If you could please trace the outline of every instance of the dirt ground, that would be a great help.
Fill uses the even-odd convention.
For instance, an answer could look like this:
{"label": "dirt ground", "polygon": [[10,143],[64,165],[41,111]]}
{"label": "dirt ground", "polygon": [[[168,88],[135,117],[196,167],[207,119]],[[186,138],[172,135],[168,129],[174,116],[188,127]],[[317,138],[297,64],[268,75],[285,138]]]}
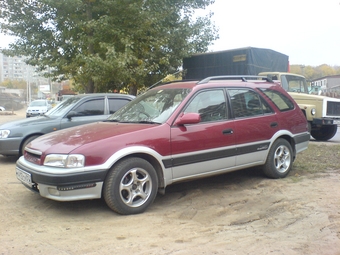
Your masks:
{"label": "dirt ground", "polygon": [[[15,158],[0,156],[0,254],[130,254],[275,254],[328,254],[340,255],[340,170],[324,171],[320,173],[297,176],[294,171],[285,179],[276,180],[266,179],[259,170],[249,169],[206,179],[173,185],[168,187],[165,195],[159,195],[151,207],[144,214],[129,216],[121,216],[111,212],[102,200],[67,202],[58,202],[45,199],[27,189],[15,178]],[[13,115],[0,115],[0,123],[21,117],[21,111]]]}

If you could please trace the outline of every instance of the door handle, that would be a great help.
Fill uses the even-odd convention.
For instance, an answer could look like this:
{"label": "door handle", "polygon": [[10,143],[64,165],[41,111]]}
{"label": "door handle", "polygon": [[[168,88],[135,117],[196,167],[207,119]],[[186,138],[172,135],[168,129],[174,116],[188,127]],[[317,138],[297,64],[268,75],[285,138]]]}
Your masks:
{"label": "door handle", "polygon": [[226,129],[221,132],[225,135],[232,134],[233,134],[233,130],[231,129]]}
{"label": "door handle", "polygon": [[277,122],[273,122],[270,124],[270,128],[271,126],[273,128],[278,126],[278,123]]}

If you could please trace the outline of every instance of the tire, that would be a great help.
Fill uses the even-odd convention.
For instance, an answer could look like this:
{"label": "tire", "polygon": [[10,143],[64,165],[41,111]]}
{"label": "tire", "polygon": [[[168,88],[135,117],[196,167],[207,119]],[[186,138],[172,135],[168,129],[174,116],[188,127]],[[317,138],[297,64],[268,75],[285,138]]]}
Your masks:
{"label": "tire", "polygon": [[269,151],[266,162],[263,168],[263,170],[264,174],[270,178],[279,179],[277,178],[282,178],[286,177],[291,170],[292,169],[293,159],[292,148],[290,144],[287,140],[280,138],[275,141]]}
{"label": "tire", "polygon": [[158,185],[158,180],[156,172],[153,166],[146,160],[134,157],[123,160],[113,167],[109,172],[104,183],[103,192],[104,199],[108,207],[119,214],[125,215],[142,213],[151,205],[157,195]]}
{"label": "tire", "polygon": [[311,122],[308,121],[308,131],[311,135],[312,126]]}
{"label": "tire", "polygon": [[312,130],[311,133],[311,135],[315,140],[320,141],[326,141],[332,138],[336,134],[337,130],[337,125],[326,125],[328,126],[323,126],[320,128],[316,130]]}
{"label": "tire", "polygon": [[27,144],[30,143],[30,142],[40,136],[36,135],[33,135],[35,136],[31,136],[25,139],[22,144],[21,148],[19,152],[19,156],[25,155],[24,154],[24,150]]}

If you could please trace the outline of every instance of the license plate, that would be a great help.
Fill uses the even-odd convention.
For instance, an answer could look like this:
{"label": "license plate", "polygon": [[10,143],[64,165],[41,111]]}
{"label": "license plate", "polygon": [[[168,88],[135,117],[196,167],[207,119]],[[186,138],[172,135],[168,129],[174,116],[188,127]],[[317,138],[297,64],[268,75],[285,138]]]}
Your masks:
{"label": "license plate", "polygon": [[18,168],[16,168],[16,175],[18,180],[19,180],[26,185],[30,186],[31,188],[32,184],[32,181],[31,174]]}

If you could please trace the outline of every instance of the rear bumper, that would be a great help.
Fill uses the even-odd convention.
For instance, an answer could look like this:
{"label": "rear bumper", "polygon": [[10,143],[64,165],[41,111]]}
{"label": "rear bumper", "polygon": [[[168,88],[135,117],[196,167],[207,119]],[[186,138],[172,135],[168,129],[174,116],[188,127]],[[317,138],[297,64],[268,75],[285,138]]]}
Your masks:
{"label": "rear bumper", "polygon": [[298,153],[307,149],[308,147],[309,142],[311,137],[309,132],[304,132],[306,133],[300,134],[294,137],[295,147],[296,153]]}

